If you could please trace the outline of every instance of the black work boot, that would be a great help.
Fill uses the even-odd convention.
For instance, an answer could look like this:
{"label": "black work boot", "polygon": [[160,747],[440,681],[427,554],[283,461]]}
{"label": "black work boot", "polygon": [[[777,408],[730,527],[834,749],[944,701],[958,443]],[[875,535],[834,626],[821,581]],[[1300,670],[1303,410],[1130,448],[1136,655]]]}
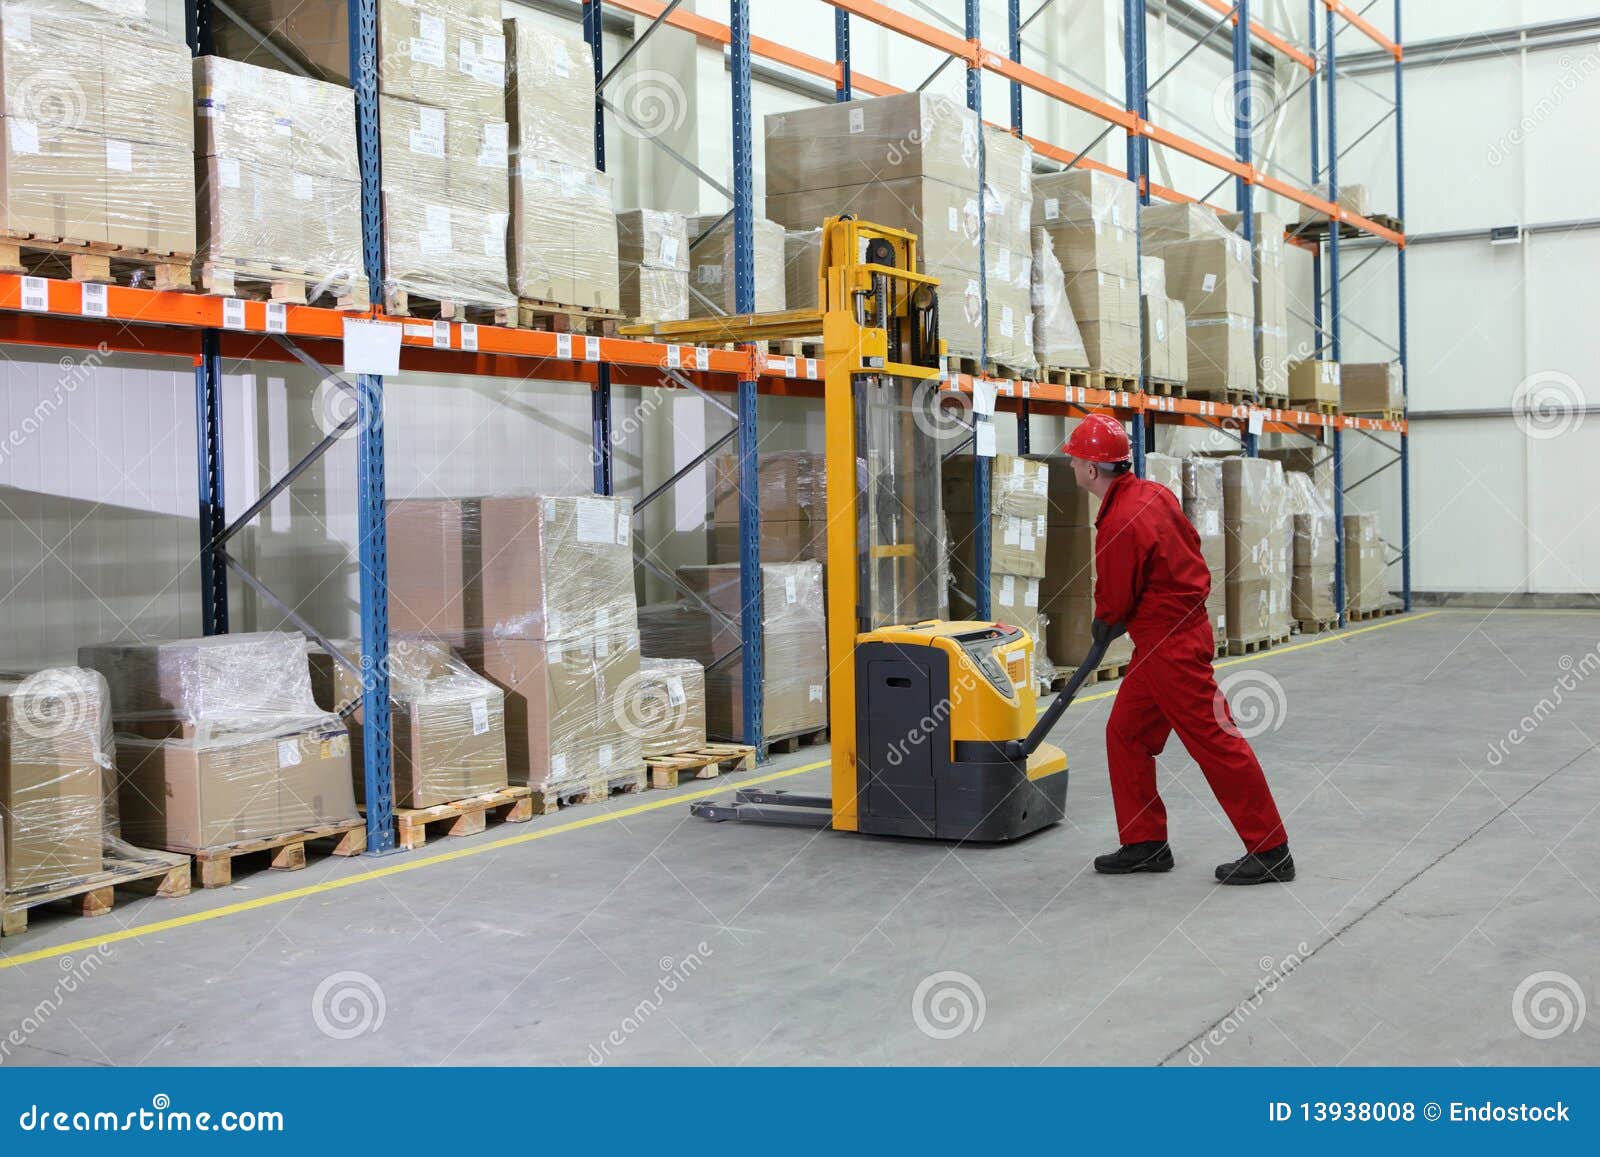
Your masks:
{"label": "black work boot", "polygon": [[1174,867],[1174,858],[1169,845],[1166,841],[1146,841],[1121,846],[1118,851],[1097,857],[1094,861],[1095,871],[1106,874],[1128,874],[1138,872],[1168,872]]}
{"label": "black work boot", "polygon": [[1235,861],[1217,866],[1215,874],[1220,883],[1231,885],[1251,885],[1272,882],[1289,882],[1295,878],[1295,866],[1287,842],[1251,855],[1247,854]]}

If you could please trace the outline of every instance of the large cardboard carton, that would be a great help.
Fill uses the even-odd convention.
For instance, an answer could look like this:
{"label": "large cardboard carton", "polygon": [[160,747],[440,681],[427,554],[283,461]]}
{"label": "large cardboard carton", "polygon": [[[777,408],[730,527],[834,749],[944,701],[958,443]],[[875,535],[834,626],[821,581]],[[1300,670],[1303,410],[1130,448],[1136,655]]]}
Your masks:
{"label": "large cardboard carton", "polygon": [[1341,379],[1339,363],[1325,360],[1302,360],[1290,363],[1287,376],[1288,395],[1291,406],[1339,405],[1341,401]]}
{"label": "large cardboard carton", "polygon": [[106,783],[101,761],[108,759],[103,686],[90,672],[60,668],[21,678],[0,680],[0,894],[65,884],[101,871],[105,821],[103,802]]}
{"label": "large cardboard carton", "polygon": [[1255,390],[1254,351],[1251,322],[1248,316],[1233,314],[1197,317],[1190,313],[1185,322],[1188,385],[1193,389],[1214,394],[1224,391],[1238,391],[1254,395]]}
{"label": "large cardboard carton", "polygon": [[610,176],[590,168],[545,161],[523,148],[511,173],[511,227],[513,251],[513,288],[517,297],[600,310],[617,310],[621,302],[617,255],[617,232]]}
{"label": "large cardboard carton", "polygon": [[[741,313],[736,297],[734,223],[731,215],[711,214],[690,218],[690,317],[710,317]],[[754,312],[781,312],[784,308],[785,276],[784,272],[785,246],[784,225],[759,217],[753,223]],[[697,245],[692,242],[703,237]]]}
{"label": "large cardboard carton", "polygon": [[644,322],[685,319],[689,314],[689,242],[687,218],[682,213],[634,208],[616,214],[619,269],[620,307],[625,316]]}
{"label": "large cardboard carton", "polygon": [[[944,95],[919,92],[819,106],[769,115],[764,120],[767,191],[769,195],[890,181],[905,177],[932,177],[958,186],[975,188],[979,145],[977,115],[959,102]],[[814,227],[822,223],[818,219],[789,227]]]}
{"label": "large cardboard carton", "polygon": [[[990,459],[988,507],[994,513],[1034,520],[1047,513],[1052,469],[1047,463],[1035,458],[1000,453]],[[977,506],[974,484],[975,462],[972,456],[958,455],[944,462],[941,468],[942,506],[946,513],[972,513]]]}
{"label": "large cardboard carton", "polygon": [[506,115],[519,149],[544,160],[584,168],[592,167],[594,159],[593,139],[596,95],[592,50],[574,25],[571,34],[564,34],[527,18],[505,19],[503,27],[506,56]]}
{"label": "large cardboard carton", "polygon": [[[975,275],[978,268],[978,199],[974,174],[968,186],[933,177],[913,176],[854,185],[776,193],[769,187],[766,202],[766,217],[788,230],[808,232],[819,228],[829,217],[853,212],[863,219],[917,233],[920,259],[926,270],[958,269]],[[810,280],[815,283],[818,263],[814,256],[808,263]],[[814,284],[808,298],[816,298]]]}
{"label": "large cardboard carton", "polygon": [[[1256,641],[1274,635],[1275,617],[1283,617],[1287,610],[1288,561],[1287,502],[1281,464],[1270,459],[1230,457],[1223,460],[1223,500],[1227,579],[1226,623],[1229,640]],[[1281,587],[1282,606],[1273,596]]]}
{"label": "large cardboard carton", "polygon": [[1207,599],[1207,613],[1218,639],[1224,638],[1227,626],[1226,576],[1227,572],[1227,551],[1224,527],[1223,468],[1221,459],[1190,456],[1183,461],[1183,501],[1185,516],[1196,531],[1210,576],[1210,592]]}
{"label": "large cardboard carton", "polygon": [[1346,609],[1347,613],[1371,611],[1380,607],[1388,600],[1387,565],[1377,514],[1352,513],[1344,515]]}
{"label": "large cardboard carton", "polygon": [[1381,363],[1343,363],[1340,367],[1340,379],[1342,406],[1346,413],[1400,412],[1406,407],[1402,369],[1398,362]]}
{"label": "large cardboard carton", "polygon": [[695,660],[642,658],[637,695],[630,705],[630,715],[639,727],[642,752],[646,757],[695,751],[704,747],[707,739],[705,668]]}
{"label": "large cardboard carton", "polygon": [[[809,451],[762,452],[758,457],[757,472],[758,505],[763,519],[782,521],[811,520],[821,523],[826,514],[826,472],[824,455]],[[713,461],[710,501],[713,523],[737,526],[739,520],[739,460],[735,454],[722,454]]]}
{"label": "large cardboard carton", "polygon": [[104,138],[68,129],[43,131],[35,121],[9,116],[0,119],[4,140],[0,176],[4,228],[13,232],[66,238],[90,242],[105,242],[108,237],[106,186],[106,143]]}
{"label": "large cardboard carton", "polygon": [[1168,295],[1183,301],[1191,317],[1229,314],[1253,316],[1254,299],[1250,251],[1243,238],[1231,233],[1216,236],[1168,243],[1159,251],[1166,264],[1165,274]]}

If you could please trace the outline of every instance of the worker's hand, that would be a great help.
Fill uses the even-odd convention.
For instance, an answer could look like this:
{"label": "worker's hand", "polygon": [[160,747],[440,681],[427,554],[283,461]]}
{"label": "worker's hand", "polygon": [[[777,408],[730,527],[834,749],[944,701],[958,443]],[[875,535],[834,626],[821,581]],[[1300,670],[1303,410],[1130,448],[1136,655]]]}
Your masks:
{"label": "worker's hand", "polygon": [[1101,647],[1105,646],[1126,632],[1125,624],[1109,624],[1097,619],[1092,623],[1092,638],[1095,645]]}

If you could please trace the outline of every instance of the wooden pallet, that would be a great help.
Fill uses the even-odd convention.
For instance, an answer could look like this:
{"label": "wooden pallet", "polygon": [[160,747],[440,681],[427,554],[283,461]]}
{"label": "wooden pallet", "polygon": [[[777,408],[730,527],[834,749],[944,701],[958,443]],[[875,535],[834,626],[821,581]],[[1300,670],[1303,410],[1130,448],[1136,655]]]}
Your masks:
{"label": "wooden pallet", "polygon": [[620,312],[564,305],[532,299],[520,299],[515,311],[510,311],[499,324],[536,331],[567,333],[585,336],[615,336],[618,326],[628,324],[628,320]]}
{"label": "wooden pallet", "polygon": [[822,358],[824,353],[823,341],[819,336],[811,338],[795,338],[771,340],[766,343],[768,356],[814,359]]}
{"label": "wooden pallet", "polygon": [[190,863],[186,856],[114,844],[105,854],[102,871],[64,884],[43,885],[6,894],[0,904],[0,936],[20,935],[27,930],[30,909],[58,902],[76,915],[85,917],[102,916],[114,909],[116,889],[122,889],[169,898],[188,895],[191,887]]}
{"label": "wooden pallet", "polygon": [[645,789],[648,784],[648,768],[642,767],[636,770],[618,775],[565,784],[557,788],[531,789],[531,807],[533,815],[552,815],[562,808],[589,803],[602,802],[614,795],[636,793]]}
{"label": "wooden pallet", "polygon": [[525,786],[509,786],[503,789],[421,809],[396,808],[394,812],[398,846],[403,850],[413,850],[426,845],[432,827],[434,836],[451,837],[472,835],[485,832],[489,818],[506,823],[528,822],[533,816],[532,790]]}
{"label": "wooden pallet", "polygon": [[1297,620],[1299,630],[1302,635],[1308,635],[1317,634],[1336,629],[1338,625],[1337,617],[1321,619],[1305,619]]}
{"label": "wooden pallet", "polygon": [[169,291],[190,291],[194,285],[192,273],[193,253],[159,253],[98,242],[83,241],[0,230],[0,272],[95,284],[117,284]]}
{"label": "wooden pallet", "polygon": [[645,757],[653,789],[675,789],[683,779],[710,779],[729,772],[754,769],[756,751],[754,747],[740,744],[709,743],[693,751]]}
{"label": "wooden pallet", "polygon": [[371,308],[369,284],[365,276],[319,276],[306,271],[272,264],[228,261],[200,262],[198,279],[203,293],[218,296],[235,297],[303,305],[320,305],[347,312],[365,312]]}
{"label": "wooden pallet", "polygon": [[1349,416],[1383,420],[1393,422],[1399,422],[1404,420],[1404,415],[1401,411],[1391,410],[1363,411],[1348,411],[1344,413]]}
{"label": "wooden pallet", "polygon": [[1187,384],[1169,380],[1151,378],[1146,380],[1146,392],[1160,396],[1188,398]]}
{"label": "wooden pallet", "polygon": [[1034,371],[1031,379],[1042,383],[1077,388],[1090,388],[1090,372],[1086,370],[1049,367],[1042,367]]}
{"label": "wooden pallet", "polygon": [[1231,405],[1250,405],[1256,403],[1256,393],[1251,390],[1198,388],[1190,386],[1187,395],[1190,399],[1206,400]]}
{"label": "wooden pallet", "polygon": [[1124,661],[1123,663],[1103,664],[1096,670],[1096,682],[1106,682],[1122,678],[1127,674],[1130,664]]}
{"label": "wooden pallet", "polygon": [[1227,641],[1227,655],[1236,656],[1254,654],[1267,650],[1273,645],[1272,640],[1265,638],[1250,640],[1235,640],[1231,639]]}
{"label": "wooden pallet", "polygon": [[[1319,243],[1326,243],[1329,235],[1329,222],[1325,217],[1320,221],[1303,224],[1296,223],[1289,226],[1289,232],[1297,237]],[[1386,214],[1372,214],[1367,218],[1380,226],[1398,233],[1404,233],[1402,220]],[[1340,222],[1340,238],[1360,238],[1366,236],[1362,229],[1350,222]]]}
{"label": "wooden pallet", "polygon": [[270,869],[284,871],[301,870],[307,866],[306,846],[313,841],[334,840],[330,854],[347,857],[363,854],[367,847],[365,819],[359,819],[319,827],[302,829],[267,838],[244,841],[193,852],[200,886],[207,889],[229,886],[232,882],[234,858],[270,852]]}
{"label": "wooden pallet", "polygon": [[1341,413],[1339,403],[1309,399],[1290,399],[1287,408],[1329,416],[1337,416]]}
{"label": "wooden pallet", "polygon": [[952,372],[975,376],[986,376],[991,378],[1007,380],[1036,380],[1036,371],[993,360],[986,360],[960,355],[951,355],[948,359],[948,365]]}
{"label": "wooden pallet", "polygon": [[1266,408],[1289,409],[1290,405],[1287,394],[1268,394],[1263,392],[1259,396],[1259,404]]}
{"label": "wooden pallet", "polygon": [[1095,371],[1089,375],[1090,387],[1099,390],[1129,392],[1137,392],[1139,388],[1139,376],[1126,376]]}
{"label": "wooden pallet", "polygon": [[1366,608],[1359,610],[1346,610],[1346,622],[1362,622],[1401,613],[1403,609],[1403,604],[1386,604],[1376,608]]}
{"label": "wooden pallet", "polygon": [[802,747],[826,744],[829,738],[829,732],[827,728],[797,732],[768,738],[767,743],[769,752],[780,754],[788,754],[796,752]]}
{"label": "wooden pallet", "polygon": [[385,287],[383,298],[384,312],[391,316],[429,320],[442,320],[500,326],[514,328],[518,326],[519,309],[516,305],[489,304],[464,300],[436,298],[397,287]]}

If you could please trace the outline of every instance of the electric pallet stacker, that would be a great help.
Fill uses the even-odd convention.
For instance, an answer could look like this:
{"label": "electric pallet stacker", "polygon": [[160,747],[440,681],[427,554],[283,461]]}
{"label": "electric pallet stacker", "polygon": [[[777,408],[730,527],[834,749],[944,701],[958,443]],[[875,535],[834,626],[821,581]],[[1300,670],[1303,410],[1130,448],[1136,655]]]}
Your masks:
{"label": "electric pallet stacker", "polygon": [[1109,638],[1101,639],[1047,712],[1037,719],[1032,670],[1033,641],[1024,630],[998,622],[937,620],[940,574],[940,446],[915,415],[937,408],[943,344],[939,336],[936,279],[917,272],[914,234],[845,217],[832,218],[823,226],[817,309],[629,327],[622,332],[682,341],[749,342],[824,335],[827,523],[827,610],[832,758],[832,797],[740,789],[733,804],[694,803],[692,813],[705,818],[800,825],[884,835],[979,841],[1009,841],[1062,820],[1068,783],[1065,753],[1043,740],[1101,658]]}

